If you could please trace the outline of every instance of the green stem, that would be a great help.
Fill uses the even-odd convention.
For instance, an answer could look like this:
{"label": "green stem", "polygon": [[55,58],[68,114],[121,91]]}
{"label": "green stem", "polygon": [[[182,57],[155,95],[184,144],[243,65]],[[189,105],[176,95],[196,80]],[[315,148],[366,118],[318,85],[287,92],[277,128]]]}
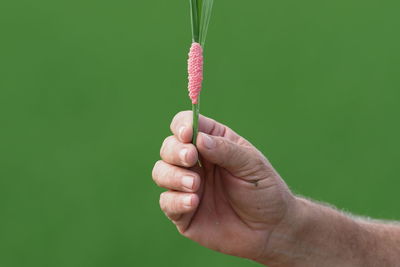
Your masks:
{"label": "green stem", "polygon": [[[192,32],[193,42],[199,42],[200,38],[200,34],[199,32],[200,28],[201,14],[202,4],[202,0],[190,0],[191,12],[191,18]],[[192,143],[196,146],[196,142],[198,130],[198,123],[200,106],[198,101],[198,104],[194,104],[192,105],[193,117],[193,136]]]}
{"label": "green stem", "polygon": [[199,126],[200,102],[200,96],[198,99],[198,104],[192,104],[193,118],[193,137],[192,142],[195,146],[197,142],[197,140],[198,130]]}
{"label": "green stem", "polygon": [[[195,42],[200,43],[201,29],[202,15],[204,6],[203,5],[203,0],[190,0],[191,9],[192,41]],[[196,147],[199,126],[200,104],[200,95],[198,98],[198,103],[192,105],[193,117],[193,133],[192,142]],[[201,168],[203,166],[202,165],[199,158],[198,163]],[[202,46],[204,45],[205,35],[202,39],[203,41]]]}
{"label": "green stem", "polygon": [[[200,106],[200,95],[198,98],[198,104],[192,104],[193,118],[193,135],[192,142],[196,147],[197,141],[197,137],[199,128],[199,124]],[[199,157],[198,161],[198,165],[202,168],[202,164]]]}

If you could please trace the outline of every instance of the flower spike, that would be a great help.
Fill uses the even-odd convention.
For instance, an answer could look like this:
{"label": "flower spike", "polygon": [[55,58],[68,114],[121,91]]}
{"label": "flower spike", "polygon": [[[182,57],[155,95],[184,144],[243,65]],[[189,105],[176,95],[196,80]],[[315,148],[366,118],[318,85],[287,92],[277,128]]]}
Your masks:
{"label": "flower spike", "polygon": [[203,49],[199,43],[193,42],[190,49],[188,63],[188,73],[189,85],[188,83],[189,96],[193,104],[198,104],[198,98],[200,94],[202,88],[203,74]]}

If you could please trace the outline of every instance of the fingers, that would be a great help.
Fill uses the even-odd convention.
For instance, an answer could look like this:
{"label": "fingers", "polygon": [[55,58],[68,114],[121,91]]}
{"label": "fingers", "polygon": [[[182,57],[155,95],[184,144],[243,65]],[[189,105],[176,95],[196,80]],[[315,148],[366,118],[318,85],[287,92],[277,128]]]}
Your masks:
{"label": "fingers", "polygon": [[192,136],[193,132],[192,125],[193,116],[191,111],[184,111],[177,114],[176,114],[171,123],[170,128],[172,132],[178,139],[179,140],[184,143],[190,143],[192,140]]}
{"label": "fingers", "polygon": [[226,169],[235,175],[244,176],[248,172],[252,172],[260,169],[266,166],[266,160],[255,148],[248,146],[244,146],[231,141],[228,139],[223,137],[213,136],[202,133],[200,133],[198,138],[197,147],[201,155],[205,159]]}
{"label": "fingers", "polygon": [[192,171],[174,166],[167,163],[163,161],[158,161],[155,165],[152,173],[153,179],[158,186],[168,189],[177,191],[188,192],[195,192],[199,189],[200,185],[200,178],[198,174]]}
{"label": "fingers", "polygon": [[160,153],[161,158],[166,162],[170,164],[180,166],[187,167],[191,167],[195,165],[198,159],[197,149],[191,144],[186,144],[182,143],[174,136],[170,136],[165,139],[161,148]]}
{"label": "fingers", "polygon": [[199,199],[197,195],[192,193],[184,193],[171,191],[167,191],[160,195],[160,206],[162,210],[166,215],[170,219],[179,227],[181,227],[188,223],[189,218],[185,215],[190,213],[194,211],[197,207],[199,203]]}
{"label": "fingers", "polygon": [[[190,143],[192,140],[193,131],[192,127],[193,115],[192,111],[182,111],[176,115],[173,119],[170,127],[172,132],[177,138],[179,140],[184,143]],[[217,136],[224,136],[234,141],[240,137],[236,133],[224,125],[204,116],[200,115],[199,120],[199,131],[212,135]]]}

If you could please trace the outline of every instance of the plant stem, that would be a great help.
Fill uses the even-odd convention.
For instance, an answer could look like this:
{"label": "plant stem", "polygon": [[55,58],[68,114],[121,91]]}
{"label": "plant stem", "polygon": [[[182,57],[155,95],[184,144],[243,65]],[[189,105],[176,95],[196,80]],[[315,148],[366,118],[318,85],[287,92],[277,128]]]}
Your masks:
{"label": "plant stem", "polygon": [[[199,126],[200,105],[200,97],[199,95],[197,104],[192,104],[193,118],[193,135],[192,142],[196,147],[197,142],[197,138]],[[198,161],[198,165],[202,168],[202,164],[199,157]]]}
{"label": "plant stem", "polygon": [[198,104],[192,104],[193,118],[193,135],[192,142],[195,146],[196,145],[197,139],[197,135],[199,126],[200,102],[200,96],[198,99]]}
{"label": "plant stem", "polygon": [[[205,39],[207,31],[209,20],[211,15],[211,11],[213,3],[213,0],[190,0],[191,9],[192,41],[195,42],[200,43],[201,46],[204,47]],[[200,96],[198,96],[198,100],[197,104],[192,104],[193,118],[193,135],[192,142],[196,147],[199,126],[200,104]],[[200,159],[198,161],[199,166],[202,167]]]}
{"label": "plant stem", "polygon": [[[199,43],[200,39],[200,28],[201,14],[203,1],[201,0],[190,0],[191,14],[192,36],[193,42],[195,42]],[[198,129],[198,125],[200,106],[200,99],[198,99],[198,104],[192,104],[193,118],[193,135],[192,142],[195,146],[196,145]]]}

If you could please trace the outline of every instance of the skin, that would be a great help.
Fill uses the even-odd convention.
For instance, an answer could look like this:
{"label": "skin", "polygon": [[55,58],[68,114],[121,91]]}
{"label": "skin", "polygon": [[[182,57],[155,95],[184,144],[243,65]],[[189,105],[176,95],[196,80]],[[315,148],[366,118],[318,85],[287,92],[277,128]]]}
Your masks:
{"label": "skin", "polygon": [[[395,224],[367,221],[351,217],[323,204],[318,204],[294,195],[266,158],[253,145],[226,126],[204,116],[200,116],[197,149],[192,143],[192,113],[188,111],[177,113],[171,124],[172,136],[167,137],[163,143],[160,153],[162,159],[155,164],[152,174],[153,179],[158,186],[169,189],[160,195],[160,207],[182,235],[208,248],[227,254],[250,259],[269,266],[396,266],[400,260],[400,228]],[[202,164],[201,169],[197,163],[199,159]]]}

